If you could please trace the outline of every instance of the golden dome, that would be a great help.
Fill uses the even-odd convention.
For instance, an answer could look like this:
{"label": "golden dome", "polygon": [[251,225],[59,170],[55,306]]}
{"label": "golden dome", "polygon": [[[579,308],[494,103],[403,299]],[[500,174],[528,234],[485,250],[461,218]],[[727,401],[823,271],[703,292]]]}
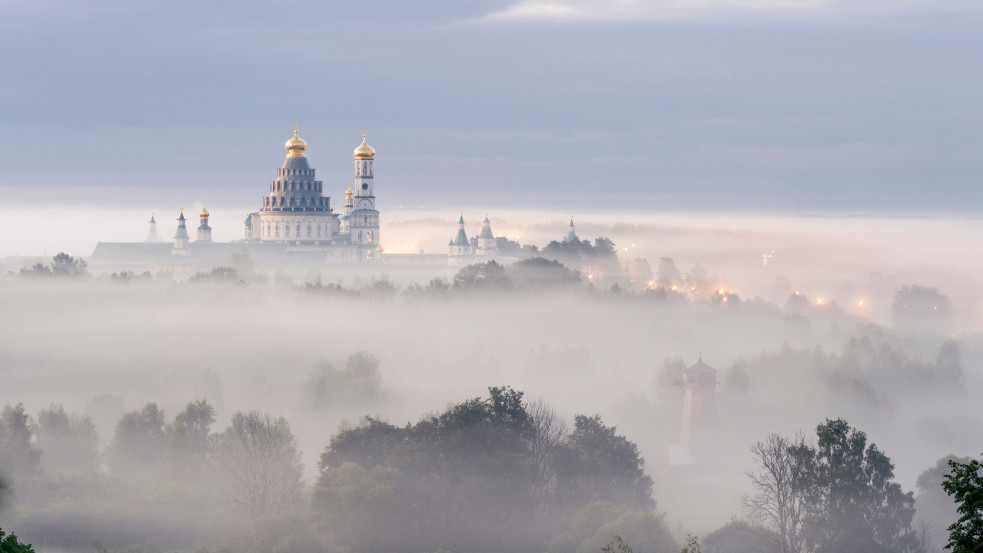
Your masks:
{"label": "golden dome", "polygon": [[373,159],[375,154],[375,150],[367,144],[366,140],[366,136],[363,132],[363,140],[361,144],[354,150],[354,157],[357,159]]}
{"label": "golden dome", "polygon": [[205,207],[203,206],[199,213],[200,217],[204,218],[209,216],[209,213]]}
{"label": "golden dome", "polygon": [[289,152],[288,157],[305,157],[304,152],[307,146],[307,142],[298,136],[298,132],[295,128],[294,136],[287,141],[286,140],[285,147]]}
{"label": "golden dome", "polygon": [[351,201],[353,197],[353,192],[351,188],[351,186],[349,186],[346,192],[345,196],[347,201]]}

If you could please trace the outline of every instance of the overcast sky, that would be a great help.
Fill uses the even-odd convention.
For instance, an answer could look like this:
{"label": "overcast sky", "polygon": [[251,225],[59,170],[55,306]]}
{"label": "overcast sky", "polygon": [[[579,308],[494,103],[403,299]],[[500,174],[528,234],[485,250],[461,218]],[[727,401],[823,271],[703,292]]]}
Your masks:
{"label": "overcast sky", "polygon": [[351,175],[351,154],[365,126],[377,153],[377,191],[381,208],[399,205],[455,209],[458,205],[569,210],[661,209],[870,213],[979,213],[983,208],[983,9],[979,2],[894,0],[443,0],[281,3],[0,0],[0,189],[10,206],[60,203],[186,205],[205,195],[220,207],[258,205],[297,120],[312,163],[336,203]]}

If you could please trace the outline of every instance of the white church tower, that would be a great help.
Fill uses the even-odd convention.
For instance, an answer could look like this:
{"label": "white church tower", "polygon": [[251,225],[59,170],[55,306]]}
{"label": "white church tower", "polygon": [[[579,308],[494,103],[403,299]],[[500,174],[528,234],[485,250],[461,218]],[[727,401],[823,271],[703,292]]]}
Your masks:
{"label": "white church tower", "polygon": [[363,141],[354,151],[355,166],[354,193],[348,226],[350,234],[351,243],[358,251],[362,260],[373,258],[376,252],[376,248],[379,244],[379,213],[375,204],[373,170],[375,150],[367,144],[365,134],[363,134]]}

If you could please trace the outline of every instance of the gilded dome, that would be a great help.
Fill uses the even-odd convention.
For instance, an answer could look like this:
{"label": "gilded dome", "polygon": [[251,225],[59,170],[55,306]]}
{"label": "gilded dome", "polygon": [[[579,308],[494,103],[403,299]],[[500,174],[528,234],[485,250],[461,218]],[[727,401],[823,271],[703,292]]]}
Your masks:
{"label": "gilded dome", "polygon": [[204,202],[203,201],[203,206],[199,213],[200,217],[204,218],[209,216],[209,213],[205,206]]}
{"label": "gilded dome", "polygon": [[299,137],[297,129],[295,131],[293,137],[286,141],[285,146],[289,153],[287,157],[304,157],[304,150],[306,150],[307,145],[306,141]]}
{"label": "gilded dome", "polygon": [[345,194],[346,199],[347,201],[351,201],[353,197],[353,192],[350,185],[349,186]]}
{"label": "gilded dome", "polygon": [[366,140],[366,136],[363,132],[363,140],[361,144],[354,150],[354,157],[357,159],[373,159],[375,154],[375,150],[367,144]]}

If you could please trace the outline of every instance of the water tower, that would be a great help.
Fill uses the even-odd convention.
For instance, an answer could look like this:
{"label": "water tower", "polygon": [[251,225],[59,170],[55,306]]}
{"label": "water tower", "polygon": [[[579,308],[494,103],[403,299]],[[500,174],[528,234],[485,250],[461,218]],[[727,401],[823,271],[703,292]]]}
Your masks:
{"label": "water tower", "polygon": [[704,442],[710,437],[711,431],[716,425],[717,416],[714,397],[717,384],[717,370],[704,363],[701,355],[697,363],[682,372],[682,385],[685,394],[684,398],[681,437],[681,445],[684,451],[689,452],[703,449]]}

